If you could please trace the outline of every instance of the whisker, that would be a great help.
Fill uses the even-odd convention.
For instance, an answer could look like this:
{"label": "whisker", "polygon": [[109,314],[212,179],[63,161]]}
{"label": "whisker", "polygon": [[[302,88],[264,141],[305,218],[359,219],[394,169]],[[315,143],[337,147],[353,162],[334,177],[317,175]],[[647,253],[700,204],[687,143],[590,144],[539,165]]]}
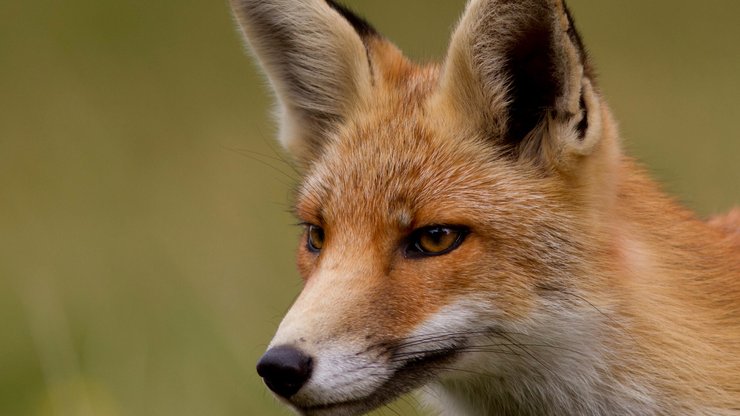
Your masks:
{"label": "whisker", "polygon": [[[549,344],[539,343],[522,343],[518,342],[515,344],[524,347],[531,347],[544,348],[564,351],[572,353],[578,355],[585,355],[580,351],[570,348]],[[474,344],[470,347],[482,347],[507,345],[504,343],[498,343],[494,344]]]}
{"label": "whisker", "polygon": [[[421,358],[425,356],[447,351],[447,349],[435,349],[433,350],[419,351],[415,353],[408,353],[402,356],[393,357],[389,362],[394,363],[412,361],[415,356]],[[489,348],[485,349],[477,349],[474,347],[461,347],[456,349],[457,352],[488,352],[512,355],[522,357],[523,355],[510,349],[511,344],[501,344],[502,347],[506,347],[507,351]]]}
{"label": "whisker", "polygon": [[409,337],[404,340],[404,342],[400,342],[393,345],[396,350],[411,347],[428,343],[452,340],[458,338],[462,338],[466,339],[476,335],[488,335],[495,334],[496,330],[490,329],[485,330],[475,331],[467,331],[444,333],[437,335],[426,335]]}
{"label": "whisker", "polygon": [[415,396],[410,394],[406,394],[401,396],[400,399],[402,401],[414,409],[414,413],[418,415],[418,408],[421,407],[421,404]]}
{"label": "whisker", "polygon": [[577,299],[585,303],[591,307],[615,326],[622,329],[622,334],[626,335],[632,339],[636,344],[640,344],[638,340],[634,337],[630,331],[626,330],[625,326],[620,322],[616,320],[606,313],[601,310],[595,305],[587,299],[581,296],[566,290],[559,291],[559,292]]}
{"label": "whisker", "polygon": [[452,371],[465,373],[474,375],[482,377],[496,377],[495,375],[472,370],[456,368],[457,367],[444,367],[432,366],[434,367],[429,367],[434,370],[445,371]]}
{"label": "whisker", "polygon": [[251,151],[243,149],[230,148],[225,146],[221,146],[226,150],[231,151],[236,154],[250,159],[265,166],[282,175],[286,178],[290,179],[290,182],[280,181],[287,186],[291,186],[299,179],[292,176],[275,166],[271,164],[266,161],[261,159],[256,156],[257,155],[270,159],[271,157],[264,155]]}
{"label": "whisker", "polygon": [[557,374],[543,362],[539,359],[526,348],[520,345],[513,339],[502,333],[498,334],[506,339],[526,354],[544,368],[548,371],[554,376],[557,377]]}
{"label": "whisker", "polygon": [[299,177],[303,176],[292,161],[284,157],[285,153],[281,152],[275,145],[275,142],[261,131],[261,129],[258,129],[263,142],[273,153],[277,159],[281,161],[291,169]]}
{"label": "whisker", "polygon": [[392,408],[394,407],[390,406],[393,404],[391,403],[387,403],[389,404],[384,405],[384,409],[385,408],[389,410],[393,413],[398,416],[401,416],[399,412]]}

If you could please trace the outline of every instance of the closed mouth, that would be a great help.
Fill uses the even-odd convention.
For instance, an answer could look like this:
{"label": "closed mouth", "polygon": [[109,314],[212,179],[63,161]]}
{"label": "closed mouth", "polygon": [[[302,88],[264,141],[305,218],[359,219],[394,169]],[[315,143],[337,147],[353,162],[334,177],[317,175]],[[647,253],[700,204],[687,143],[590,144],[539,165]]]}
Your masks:
{"label": "closed mouth", "polygon": [[442,370],[437,366],[448,362],[455,358],[459,351],[459,347],[449,347],[444,349],[426,353],[422,353],[407,360],[394,372],[393,376],[380,386],[372,393],[362,398],[345,401],[307,406],[298,406],[298,410],[305,415],[321,414],[334,410],[343,409],[354,414],[359,414],[369,411],[389,402],[401,395],[425,384],[423,380],[428,380]]}
{"label": "closed mouth", "polygon": [[358,406],[365,402],[365,399],[358,399],[354,400],[339,402],[318,405],[303,407],[299,407],[299,410],[304,413],[310,414],[313,412],[331,410],[343,407],[351,407]]}

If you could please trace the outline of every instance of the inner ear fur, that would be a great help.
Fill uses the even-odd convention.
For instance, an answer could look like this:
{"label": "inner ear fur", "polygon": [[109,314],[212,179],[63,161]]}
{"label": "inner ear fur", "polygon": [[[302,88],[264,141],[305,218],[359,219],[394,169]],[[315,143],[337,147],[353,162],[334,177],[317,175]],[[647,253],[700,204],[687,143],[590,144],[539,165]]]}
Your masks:
{"label": "inner ear fur", "polygon": [[491,138],[508,153],[520,158],[545,158],[554,163],[565,163],[574,156],[589,154],[598,140],[601,123],[599,98],[594,89],[592,72],[583,46],[567,7],[561,0],[471,0],[452,38],[441,81],[440,94],[457,111],[461,111],[468,116],[472,114],[483,134]]}
{"label": "inner ear fur", "polygon": [[334,1],[318,0],[231,0],[231,5],[251,50],[261,64],[277,96],[280,127],[279,138],[281,143],[299,163],[305,165],[317,156],[324,141],[336,125],[351,114],[368,94],[372,84],[372,75],[365,39],[377,35],[365,21]]}

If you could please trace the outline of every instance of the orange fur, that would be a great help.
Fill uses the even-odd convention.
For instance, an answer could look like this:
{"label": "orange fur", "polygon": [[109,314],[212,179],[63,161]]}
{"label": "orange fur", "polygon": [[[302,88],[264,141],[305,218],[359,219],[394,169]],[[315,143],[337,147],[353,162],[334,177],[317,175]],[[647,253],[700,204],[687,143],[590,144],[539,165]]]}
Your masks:
{"label": "orange fur", "polygon": [[[297,196],[296,213],[301,220],[324,228],[326,240],[320,254],[312,253],[302,240],[297,260],[306,285],[278,332],[273,345],[295,345],[313,354],[320,368],[306,387],[288,399],[291,405],[308,415],[360,414],[414,387],[433,382],[438,395],[431,399],[447,414],[731,415],[740,413],[740,209],[706,224],[664,194],[622,150],[615,122],[593,82],[573,37],[562,37],[562,72],[569,74],[555,110],[567,115],[545,118],[515,153],[496,141],[512,121],[499,115],[510,107],[509,90],[479,67],[498,63],[481,61],[479,42],[488,25],[479,16],[506,16],[505,8],[512,6],[511,22],[523,18],[515,3],[503,1],[472,1],[444,65],[417,65],[407,60],[391,43],[379,36],[364,37],[373,88],[324,133],[320,146],[298,156],[308,168]],[[442,256],[414,259],[403,256],[403,242],[416,228],[437,224],[466,226],[471,232],[459,248]],[[441,351],[453,344],[459,352],[397,384],[407,370],[398,357],[424,358],[425,352],[408,347],[421,339]],[[556,33],[566,33],[571,24],[560,1],[540,1],[557,16]],[[584,137],[575,138],[575,124],[587,116],[589,122]],[[353,379],[351,373],[365,374],[368,367],[377,372]]]}

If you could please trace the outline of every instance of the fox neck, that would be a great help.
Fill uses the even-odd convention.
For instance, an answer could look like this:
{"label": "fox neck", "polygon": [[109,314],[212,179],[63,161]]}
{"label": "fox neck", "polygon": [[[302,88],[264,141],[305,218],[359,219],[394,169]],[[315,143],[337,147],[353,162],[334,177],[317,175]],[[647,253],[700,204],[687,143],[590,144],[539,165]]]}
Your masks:
{"label": "fox neck", "polygon": [[[615,383],[611,386],[619,389],[620,393],[603,394],[606,390],[593,389],[574,391],[580,383],[576,380],[576,385],[564,384],[575,380],[551,379],[526,379],[519,375],[515,377],[481,378],[474,382],[444,381],[437,383],[424,392],[424,397],[430,406],[441,410],[441,416],[535,416],[578,415],[594,416],[599,415],[647,415],[660,414],[655,404],[645,396],[639,396],[637,391],[631,391]],[[621,394],[633,394],[630,398],[620,397]]]}

